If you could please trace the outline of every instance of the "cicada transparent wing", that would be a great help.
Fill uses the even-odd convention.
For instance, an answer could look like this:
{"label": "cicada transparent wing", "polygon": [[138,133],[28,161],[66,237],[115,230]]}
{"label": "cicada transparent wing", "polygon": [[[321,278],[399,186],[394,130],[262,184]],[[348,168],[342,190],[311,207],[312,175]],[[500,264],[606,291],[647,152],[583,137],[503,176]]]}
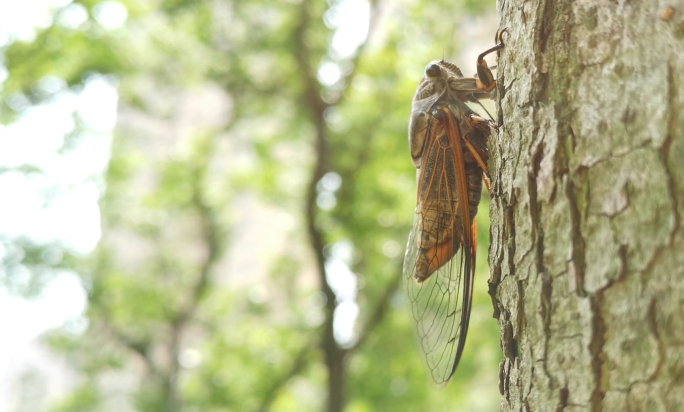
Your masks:
{"label": "cicada transparent wing", "polygon": [[[424,137],[421,165],[418,174],[418,197],[413,226],[408,242],[403,272],[419,342],[432,378],[437,386],[445,385],[456,369],[464,347],[472,301],[473,278],[476,255],[473,221],[479,199],[471,199],[470,189],[481,190],[482,171],[467,173],[464,163],[463,142],[458,124],[448,107],[443,107],[428,119]],[[475,203],[475,213],[471,213],[471,203]]]}

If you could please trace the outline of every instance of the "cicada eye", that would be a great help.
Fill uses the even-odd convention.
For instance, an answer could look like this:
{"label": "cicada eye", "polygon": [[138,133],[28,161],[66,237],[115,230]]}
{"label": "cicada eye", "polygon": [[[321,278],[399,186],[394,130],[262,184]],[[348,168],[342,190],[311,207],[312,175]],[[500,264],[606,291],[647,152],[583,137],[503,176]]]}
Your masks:
{"label": "cicada eye", "polygon": [[439,77],[441,73],[441,69],[438,64],[432,63],[427,66],[425,72],[428,77],[433,77],[431,78]]}

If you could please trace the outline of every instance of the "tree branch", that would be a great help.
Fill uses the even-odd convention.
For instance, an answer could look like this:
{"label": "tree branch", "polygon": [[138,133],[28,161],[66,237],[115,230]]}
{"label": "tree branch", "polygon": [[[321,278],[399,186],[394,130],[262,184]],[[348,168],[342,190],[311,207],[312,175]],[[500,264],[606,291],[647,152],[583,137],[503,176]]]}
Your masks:
{"label": "tree branch", "polygon": [[295,358],[290,369],[273,383],[270,389],[265,394],[259,407],[255,409],[255,412],[266,412],[270,407],[277,397],[278,394],[283,387],[294,377],[303,371],[308,364],[311,357],[312,345],[305,345],[300,351]]}
{"label": "tree branch", "polygon": [[[394,276],[387,286],[385,290],[360,333],[356,343],[352,347],[348,349],[349,353],[356,351],[365,343],[372,332],[384,319],[389,307],[392,296],[400,286],[402,278],[401,276]],[[402,271],[400,267],[399,272]]]}
{"label": "tree branch", "polygon": [[[357,341],[354,346],[345,350],[341,349],[345,352],[345,356],[358,350],[365,344],[372,331],[382,322],[387,314],[392,295],[395,293],[401,283],[401,277],[392,277],[381,297],[361,332]],[[308,345],[301,349],[297,355],[289,371],[276,380],[272,386],[266,393],[260,406],[254,410],[257,412],[266,412],[270,407],[277,397],[279,391],[293,378],[302,372],[308,364],[311,358],[311,352],[314,345]]]}
{"label": "tree branch", "polygon": [[197,166],[192,175],[192,204],[199,216],[202,238],[207,248],[207,255],[200,267],[198,279],[190,292],[189,300],[185,307],[174,316],[171,321],[171,337],[169,345],[170,367],[168,375],[165,382],[167,399],[167,407],[171,410],[178,409],[179,402],[177,392],[177,380],[180,367],[179,362],[182,335],[186,325],[194,315],[202,298],[206,294],[212,269],[218,261],[223,250],[221,230],[214,209],[207,205],[204,192],[204,187],[212,146],[213,138],[209,137],[207,142],[200,143],[203,147],[201,147],[200,159],[196,161]]}
{"label": "tree branch", "polygon": [[192,188],[193,192],[192,200],[193,206],[198,213],[202,230],[202,237],[207,247],[207,256],[200,266],[199,275],[197,281],[191,290],[189,300],[184,309],[177,313],[173,320],[173,324],[185,324],[194,314],[200,301],[208,289],[210,275],[213,268],[219,259],[223,250],[222,239],[219,221],[218,223],[214,209],[207,205],[204,196],[203,186],[206,174],[206,164],[209,159],[203,159],[201,166],[194,171]]}
{"label": "tree branch", "polygon": [[102,306],[103,313],[102,324],[113,336],[118,342],[137,355],[142,359],[149,372],[154,376],[158,378],[162,375],[148,352],[150,346],[150,342],[129,337],[111,323],[109,319],[109,312],[107,306]]}
{"label": "tree branch", "polygon": [[380,8],[381,1],[377,0],[369,0],[370,10],[368,34],[364,42],[359,45],[354,56],[351,60],[352,69],[347,75],[342,77],[345,84],[344,88],[340,93],[337,98],[328,103],[331,107],[339,104],[344,100],[346,93],[358,72],[358,65],[375,31],[380,15],[378,12]]}
{"label": "tree branch", "polygon": [[305,204],[305,217],[312,250],[314,254],[320,283],[320,287],[326,298],[325,316],[321,346],[325,355],[325,360],[328,371],[328,412],[341,412],[343,408],[344,397],[343,393],[344,377],[344,352],[337,344],[334,338],[333,323],[336,300],[335,294],[327,280],[325,268],[325,257],[323,253],[323,248],[325,244],[323,234],[316,226],[318,211],[316,202],[317,194],[317,184],[328,169],[328,145],[327,129],[324,117],[324,111],[328,106],[322,99],[320,95],[320,87],[312,70],[310,50],[305,38],[311,19],[308,10],[309,1],[305,1],[300,8],[299,22],[293,34],[296,45],[296,58],[298,67],[304,86],[303,96],[309,110],[311,119],[315,127],[315,162],[307,188]]}

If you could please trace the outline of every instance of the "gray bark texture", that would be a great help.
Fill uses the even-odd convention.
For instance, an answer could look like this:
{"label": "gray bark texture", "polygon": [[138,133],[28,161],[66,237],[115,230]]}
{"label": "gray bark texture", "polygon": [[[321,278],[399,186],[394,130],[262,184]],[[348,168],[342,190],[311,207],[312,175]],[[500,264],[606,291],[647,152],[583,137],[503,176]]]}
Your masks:
{"label": "gray bark texture", "polygon": [[501,411],[684,411],[684,234],[681,227],[684,208],[684,0],[498,0],[499,26],[509,28],[500,53],[498,79],[499,131],[490,138],[490,171],[493,179],[491,208],[490,291],[501,330],[501,344],[505,356],[500,369]]}

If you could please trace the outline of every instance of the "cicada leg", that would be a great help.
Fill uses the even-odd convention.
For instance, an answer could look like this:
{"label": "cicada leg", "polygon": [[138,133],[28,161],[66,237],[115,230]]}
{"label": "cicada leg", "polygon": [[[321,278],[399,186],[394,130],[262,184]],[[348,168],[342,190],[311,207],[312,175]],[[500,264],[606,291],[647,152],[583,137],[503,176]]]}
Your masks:
{"label": "cicada leg", "polygon": [[491,128],[496,129],[500,127],[497,125],[492,121],[488,119],[482,117],[476,114],[472,114],[468,117],[474,125],[484,125]]}
{"label": "cicada leg", "polygon": [[[464,140],[467,148],[486,175],[488,175],[488,169],[486,163],[488,159],[487,149],[479,142],[470,140],[469,135],[465,135]],[[495,128],[495,125],[490,121],[474,113],[468,116],[471,126],[478,129],[482,132],[488,132],[488,128]]]}
{"label": "cicada leg", "polygon": [[476,85],[478,89],[483,91],[488,92],[494,89],[496,82],[490,68],[488,66],[484,57],[491,53],[499,50],[504,47],[503,38],[503,34],[508,31],[506,27],[497,34],[498,43],[493,47],[485,51],[478,56],[477,65],[477,73],[478,77],[476,80]]}
{"label": "cicada leg", "polygon": [[[486,160],[488,156],[485,149],[476,147],[466,136],[464,140],[469,151],[483,171],[483,181],[488,191],[491,192],[490,188],[491,184]],[[470,123],[474,126],[498,128],[493,122],[476,114],[471,114],[469,117]]]}
{"label": "cicada leg", "polygon": [[470,152],[473,156],[478,164],[482,169],[485,174],[485,175],[489,175],[487,166],[482,157],[479,150],[477,150],[474,146],[468,139],[464,139],[467,147]]}
{"label": "cicada leg", "polygon": [[[490,70],[493,70],[497,68],[498,66],[499,65],[495,65],[491,66],[488,66],[489,71]],[[478,75],[477,71],[473,76],[474,78],[478,76]]]}

